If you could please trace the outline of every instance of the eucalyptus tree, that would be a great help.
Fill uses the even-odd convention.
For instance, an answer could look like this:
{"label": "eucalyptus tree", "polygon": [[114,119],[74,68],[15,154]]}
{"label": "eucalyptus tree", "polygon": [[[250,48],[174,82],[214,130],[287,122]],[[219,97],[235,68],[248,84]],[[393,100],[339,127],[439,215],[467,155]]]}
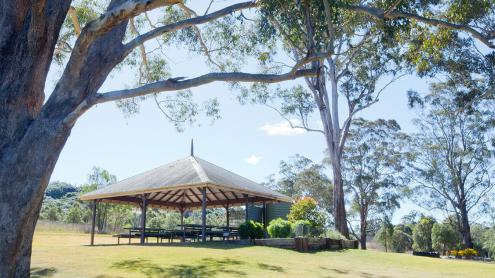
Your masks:
{"label": "eucalyptus tree", "polygon": [[[64,145],[79,117],[96,104],[156,94],[160,92],[176,92],[217,81],[232,82],[278,82],[315,74],[312,70],[300,69],[305,63],[314,60],[313,55],[308,55],[305,59],[286,72],[245,73],[237,69],[227,68],[195,77],[184,77],[174,76],[174,67],[168,72],[162,71],[163,59],[145,62],[146,46],[154,40],[159,40],[153,45],[173,47],[182,50],[187,48],[177,46],[176,41],[169,39],[181,33],[195,34],[196,39],[190,41],[194,46],[202,45],[198,35],[202,24],[227,37],[231,35],[227,27],[251,23],[240,18],[240,11],[256,7],[259,3],[250,1],[233,4],[221,3],[225,6],[213,12],[210,6],[201,15],[197,15],[180,0],[117,0],[105,1],[85,0],[81,1],[61,0],[30,1],[25,0],[1,0],[2,11],[0,15],[0,126],[0,232],[0,277],[29,277],[32,237],[46,187]],[[138,69],[148,76],[134,88],[105,92],[99,90],[110,73],[128,65],[139,65]],[[59,63],[62,72],[53,90],[45,93],[45,86],[49,69],[55,63]],[[246,41],[236,33],[230,45],[235,46],[221,53],[225,56]],[[167,100],[166,108],[177,109],[172,100]],[[183,106],[179,106],[178,115],[184,115]],[[158,20],[153,21],[153,16],[147,16],[154,11]],[[215,49],[203,49],[205,53],[210,53]]]}
{"label": "eucalyptus tree", "polygon": [[437,221],[432,217],[428,217],[422,216],[414,227],[412,236],[414,241],[412,246],[415,251],[424,251],[429,252],[433,250],[432,239],[432,230],[434,225]]}
{"label": "eucalyptus tree", "polygon": [[375,236],[375,239],[384,246],[386,253],[392,246],[393,235],[394,229],[394,225],[392,224],[389,216],[385,214],[381,220],[380,227]]}
{"label": "eucalyptus tree", "polygon": [[492,104],[486,101],[471,102],[465,106],[459,107],[457,96],[466,94],[470,91],[476,89],[471,87],[472,84],[458,79],[449,81],[432,84],[432,93],[422,98],[415,94],[411,94],[411,104],[419,106],[420,118],[415,121],[420,132],[413,136],[411,151],[410,177],[417,193],[414,195],[417,202],[430,210],[435,209],[445,211],[447,215],[454,215],[457,230],[462,237],[463,244],[468,247],[473,246],[470,228],[470,216],[481,208],[494,186],[492,179],[493,175],[493,130],[494,124],[493,119]]}
{"label": "eucalyptus tree", "polygon": [[344,187],[350,200],[351,208],[350,212],[357,212],[359,220],[359,231],[361,249],[366,249],[368,222],[381,216],[383,210],[392,211],[400,206],[399,201],[407,192],[407,179],[401,173],[405,165],[405,147],[409,137],[400,131],[400,127],[396,121],[379,119],[374,121],[369,121],[359,118],[354,121],[349,133],[346,146],[343,153],[343,159]]}
{"label": "eucalyptus tree", "polygon": [[280,161],[279,171],[277,175],[270,175],[267,182],[265,184],[270,187],[295,199],[298,199],[304,197],[311,197],[317,201],[319,208],[330,214],[332,213],[332,198],[331,194],[332,183],[325,173],[325,169],[324,165],[315,163],[310,159],[298,154],[297,154],[284,161]]}
{"label": "eucalyptus tree", "polygon": [[[323,134],[327,147],[333,178],[333,212],[336,230],[345,236],[349,235],[345,205],[342,174],[342,154],[352,121],[356,114],[377,102],[384,88],[400,76],[400,54],[398,45],[392,38],[396,35],[392,30],[399,31],[401,26],[383,24],[377,25],[367,17],[338,8],[339,4],[334,1],[318,1],[314,0],[298,1],[263,1],[260,7],[261,18],[259,25],[259,31],[267,41],[282,38],[282,47],[286,55],[297,63],[304,61],[305,57],[317,54],[319,59],[307,64],[306,68],[318,71],[316,76],[305,78],[306,88],[301,85],[288,89],[280,87],[269,87],[265,84],[257,84],[249,89],[245,89],[241,95],[241,100],[247,102],[262,103],[276,110],[292,126]],[[281,69],[285,66],[279,63],[280,48],[275,47],[258,58],[267,69],[275,68]],[[312,116],[318,117],[322,127],[311,123]],[[380,81],[385,81],[383,86],[378,86]],[[344,98],[343,102],[339,101],[340,96]]]}

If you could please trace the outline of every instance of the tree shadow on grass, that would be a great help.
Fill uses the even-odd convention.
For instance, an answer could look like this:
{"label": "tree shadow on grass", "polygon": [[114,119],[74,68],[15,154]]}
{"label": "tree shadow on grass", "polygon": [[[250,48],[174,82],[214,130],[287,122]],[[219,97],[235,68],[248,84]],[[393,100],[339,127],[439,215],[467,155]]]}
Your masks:
{"label": "tree shadow on grass", "polygon": [[84,246],[92,247],[96,246],[101,247],[105,247],[128,246],[135,246],[152,248],[155,247],[175,247],[198,248],[220,249],[224,250],[235,249],[254,246],[254,245],[236,242],[230,241],[215,241],[213,242],[195,242],[177,243],[179,242],[171,243],[147,243],[143,245],[138,243],[126,244],[113,244],[111,243],[105,244],[85,245]]}
{"label": "tree shadow on grass", "polygon": [[38,278],[47,277],[51,277],[57,272],[56,268],[50,267],[45,268],[41,267],[32,267],[30,271],[31,278]]}
{"label": "tree shadow on grass", "polygon": [[232,277],[241,277],[246,276],[246,273],[234,268],[238,266],[246,263],[245,262],[233,259],[226,258],[220,259],[205,258],[193,264],[178,264],[165,267],[147,260],[141,259],[124,260],[113,264],[112,267],[117,269],[142,273],[149,278],[176,277],[212,277],[220,273],[227,274]]}
{"label": "tree shadow on grass", "polygon": [[[380,276],[375,275],[371,273],[365,272],[357,272],[345,269],[327,268],[329,267],[320,266],[319,268],[327,272],[332,272],[339,275],[350,275],[354,277],[373,278],[373,277],[382,278],[392,278],[392,277],[380,275]],[[333,277],[335,276],[324,276],[327,278]]]}
{"label": "tree shadow on grass", "polygon": [[278,272],[285,273],[285,271],[282,267],[274,265],[271,265],[263,263],[258,263],[257,265],[260,269],[273,271]]}

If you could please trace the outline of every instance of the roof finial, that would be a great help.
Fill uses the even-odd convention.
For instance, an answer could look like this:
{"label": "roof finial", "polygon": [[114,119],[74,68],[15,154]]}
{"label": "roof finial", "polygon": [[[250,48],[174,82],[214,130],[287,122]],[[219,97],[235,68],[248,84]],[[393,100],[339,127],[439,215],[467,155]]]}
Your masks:
{"label": "roof finial", "polygon": [[194,143],[192,138],[191,140],[191,144],[190,155],[193,156],[194,156]]}

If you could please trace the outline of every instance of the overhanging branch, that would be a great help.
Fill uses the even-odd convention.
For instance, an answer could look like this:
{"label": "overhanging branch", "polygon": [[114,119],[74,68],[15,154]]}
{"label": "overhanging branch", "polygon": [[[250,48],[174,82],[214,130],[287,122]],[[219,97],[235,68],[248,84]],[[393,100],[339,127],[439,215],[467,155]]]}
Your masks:
{"label": "overhanging branch", "polygon": [[224,73],[210,73],[194,78],[181,80],[178,78],[173,78],[145,85],[137,88],[114,91],[97,94],[93,101],[94,104],[141,96],[156,93],[170,91],[175,91],[187,89],[218,81],[231,82],[252,82],[275,83],[290,80],[301,77],[310,76],[314,76],[317,72],[313,70],[304,69],[289,72],[284,74],[254,74],[238,72]]}

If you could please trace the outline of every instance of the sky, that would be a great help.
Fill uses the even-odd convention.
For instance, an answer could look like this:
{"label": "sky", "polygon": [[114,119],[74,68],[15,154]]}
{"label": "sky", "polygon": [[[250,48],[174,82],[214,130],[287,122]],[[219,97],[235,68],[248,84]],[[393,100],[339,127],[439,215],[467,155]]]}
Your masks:
{"label": "sky", "polygon": [[[51,181],[62,181],[77,185],[84,184],[93,166],[97,166],[107,170],[120,180],[189,155],[191,138],[194,138],[194,149],[195,155],[257,182],[263,182],[268,175],[278,172],[280,162],[298,153],[320,163],[326,147],[322,134],[290,129],[289,125],[274,111],[262,105],[240,105],[236,98],[236,92],[231,91],[227,85],[219,82],[191,89],[195,98],[198,102],[216,96],[220,102],[221,118],[212,124],[210,119],[199,118],[200,126],[187,126],[184,132],[179,132],[167,120],[151,100],[142,104],[139,114],[128,118],[117,108],[115,103],[100,104],[86,112],[76,123],[52,174]],[[371,120],[379,118],[396,120],[405,132],[415,132],[412,121],[416,114],[407,107],[407,91],[413,89],[424,93],[429,88],[426,81],[413,76],[406,76],[389,86],[383,93],[379,102],[357,116]],[[167,49],[167,55],[173,75],[192,77],[208,72],[203,59],[178,49]],[[132,87],[132,80],[136,79],[133,71],[126,69],[112,73],[99,92],[102,92]],[[45,90],[48,95],[54,86],[60,74],[60,69],[54,67],[50,71],[49,78]],[[394,222],[412,209],[418,208],[406,201],[394,217]],[[297,85],[300,80],[285,82],[285,86]],[[255,67],[246,70],[256,71]],[[316,117],[313,124],[318,125]]]}

